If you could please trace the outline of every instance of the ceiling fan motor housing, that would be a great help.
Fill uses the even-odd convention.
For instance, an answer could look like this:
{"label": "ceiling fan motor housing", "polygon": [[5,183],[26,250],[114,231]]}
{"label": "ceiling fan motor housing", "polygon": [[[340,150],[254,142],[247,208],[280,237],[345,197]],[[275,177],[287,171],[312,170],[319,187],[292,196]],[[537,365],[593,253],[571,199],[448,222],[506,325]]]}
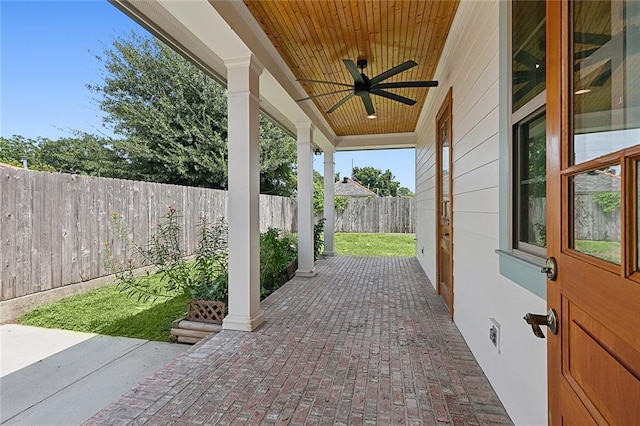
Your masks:
{"label": "ceiling fan motor housing", "polygon": [[361,96],[370,92],[371,87],[370,83],[370,79],[363,73],[364,74],[361,74],[363,80],[362,82],[356,81],[354,83],[354,91],[356,95]]}

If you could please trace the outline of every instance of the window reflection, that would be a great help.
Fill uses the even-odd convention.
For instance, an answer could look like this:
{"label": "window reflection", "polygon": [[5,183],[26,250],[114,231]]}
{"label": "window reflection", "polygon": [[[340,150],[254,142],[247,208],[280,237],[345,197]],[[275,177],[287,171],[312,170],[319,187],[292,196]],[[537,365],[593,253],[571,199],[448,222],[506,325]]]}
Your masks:
{"label": "window reflection", "polygon": [[516,172],[516,187],[515,197],[517,201],[515,218],[517,239],[514,244],[521,250],[528,248],[521,243],[546,248],[546,117],[544,113],[516,126],[514,138],[516,142],[515,147],[516,161],[518,165]]}
{"label": "window reflection", "polygon": [[578,251],[617,264],[621,264],[621,185],[620,166],[612,166],[579,174],[571,179],[573,198],[573,248]]}
{"label": "window reflection", "polygon": [[516,111],[545,89],[546,67],[545,69],[546,55],[545,35],[546,27],[546,2],[517,0],[513,2],[512,15],[512,95],[513,111]]}
{"label": "window reflection", "polygon": [[584,162],[621,149],[640,143],[640,59],[640,2],[635,1],[619,2],[587,0],[573,2],[574,30],[573,34],[574,68],[573,82],[574,92],[574,164]]}

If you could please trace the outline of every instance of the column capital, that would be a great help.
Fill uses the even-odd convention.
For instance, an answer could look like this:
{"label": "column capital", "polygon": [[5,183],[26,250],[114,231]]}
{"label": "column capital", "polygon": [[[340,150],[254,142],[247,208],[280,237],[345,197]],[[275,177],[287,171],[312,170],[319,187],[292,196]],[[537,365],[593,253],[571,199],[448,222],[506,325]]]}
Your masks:
{"label": "column capital", "polygon": [[261,74],[264,69],[264,67],[260,61],[252,54],[248,54],[239,56],[224,58],[224,63],[227,69],[247,68],[251,68],[255,73]]}
{"label": "column capital", "polygon": [[335,156],[334,158],[335,151],[332,149],[325,149],[323,150],[324,164],[335,164]]}
{"label": "column capital", "polygon": [[315,127],[311,121],[307,121],[303,122],[299,122],[295,123],[296,128],[298,132],[298,133],[306,131],[314,131]]}

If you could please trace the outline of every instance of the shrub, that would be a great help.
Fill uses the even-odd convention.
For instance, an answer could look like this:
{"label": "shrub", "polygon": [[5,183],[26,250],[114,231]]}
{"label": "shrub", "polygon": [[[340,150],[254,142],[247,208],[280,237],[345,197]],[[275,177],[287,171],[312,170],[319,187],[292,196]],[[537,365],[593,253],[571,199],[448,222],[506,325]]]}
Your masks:
{"label": "shrub", "polygon": [[[133,241],[128,232],[123,228],[118,215],[114,213],[112,217],[117,233],[134,254],[124,265],[116,265],[111,255],[109,245],[105,244],[104,256],[107,267],[116,277],[118,289],[143,301],[171,298],[184,293],[195,299],[220,301],[228,305],[228,229],[224,220],[211,224],[204,217],[199,227],[199,241],[194,262],[186,261],[188,254],[180,246],[178,218],[175,208],[169,207],[163,222],[157,225],[158,231],[144,246]],[[289,262],[297,262],[297,243],[293,236],[284,234],[279,229],[271,228],[260,236],[260,274],[261,296],[265,297],[286,282],[286,267]],[[134,269],[140,266],[154,266],[156,278],[152,279],[152,270],[141,276],[135,276]]]}
{"label": "shrub", "polygon": [[322,250],[324,246],[323,238],[324,224],[326,219],[321,217],[314,226],[314,260],[316,260],[320,257]]}
{"label": "shrub", "polygon": [[281,230],[274,228],[269,228],[267,232],[261,234],[260,239],[260,274],[261,296],[265,297],[277,289],[287,280],[286,273],[286,267],[289,262],[297,262],[297,245],[292,236],[282,234]]}
{"label": "shrub", "polygon": [[[187,262],[186,258],[188,255],[180,245],[179,239],[180,231],[176,210],[170,206],[165,215],[165,220],[157,226],[157,231],[144,246],[135,242],[121,224],[117,213],[112,214],[112,219],[119,236],[133,252],[133,256],[124,264],[116,265],[112,257],[109,244],[105,244],[104,259],[108,270],[115,275],[118,289],[141,300],[150,300],[155,301],[159,298],[168,299],[183,293],[190,293],[192,297],[220,301],[228,304],[228,295],[226,277],[228,269],[227,226],[223,220],[212,225],[203,217],[200,227],[200,237],[195,262]],[[135,277],[134,269],[140,266],[152,266],[155,271],[147,271],[145,275]],[[160,280],[152,280],[150,272],[154,272]]]}

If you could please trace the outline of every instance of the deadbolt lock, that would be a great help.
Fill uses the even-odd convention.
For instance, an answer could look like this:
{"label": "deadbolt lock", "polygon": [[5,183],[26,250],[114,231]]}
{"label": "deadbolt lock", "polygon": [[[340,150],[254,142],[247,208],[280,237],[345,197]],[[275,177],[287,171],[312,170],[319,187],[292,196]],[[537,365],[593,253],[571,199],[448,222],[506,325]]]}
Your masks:
{"label": "deadbolt lock", "polygon": [[557,278],[557,263],[555,258],[554,257],[550,257],[546,259],[546,261],[545,265],[541,270],[541,272],[546,274],[548,279],[554,282]]}
{"label": "deadbolt lock", "polygon": [[534,335],[539,338],[546,338],[540,327],[541,326],[547,326],[552,334],[557,334],[558,328],[558,324],[556,311],[551,308],[548,311],[547,315],[544,315],[528,313],[524,316],[524,320],[531,325]]}

